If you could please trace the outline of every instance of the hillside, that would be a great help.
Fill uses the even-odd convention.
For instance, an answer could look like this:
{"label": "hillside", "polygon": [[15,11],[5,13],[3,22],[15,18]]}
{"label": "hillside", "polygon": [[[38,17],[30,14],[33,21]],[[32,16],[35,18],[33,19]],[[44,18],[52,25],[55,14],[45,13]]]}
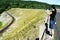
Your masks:
{"label": "hillside", "polygon": [[[0,13],[11,8],[24,8],[37,9],[46,9],[50,7],[50,5],[46,3],[44,3],[33,1],[26,1],[14,0],[0,0]],[[55,6],[60,7],[59,5],[57,5]]]}

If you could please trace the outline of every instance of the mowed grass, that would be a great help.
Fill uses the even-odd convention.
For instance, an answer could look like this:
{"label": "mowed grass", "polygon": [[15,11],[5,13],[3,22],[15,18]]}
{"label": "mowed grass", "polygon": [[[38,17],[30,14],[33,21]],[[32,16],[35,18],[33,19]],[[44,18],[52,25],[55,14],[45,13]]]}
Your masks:
{"label": "mowed grass", "polygon": [[[17,32],[17,35],[20,31],[25,29],[26,27],[27,28],[31,27],[32,29],[31,25],[32,27],[32,24],[34,24],[38,22],[39,21],[41,21],[42,24],[45,18],[45,14],[46,15],[44,11],[39,9],[27,9],[17,8],[13,8],[7,11],[9,12],[9,13],[15,17],[15,23],[14,21],[13,25],[9,26],[12,28],[10,28],[11,30],[7,32],[9,32],[5,37],[4,35],[4,39],[6,39],[6,40],[10,38],[15,36]],[[29,28],[28,30],[26,29],[28,31],[29,30],[30,30]],[[23,34],[25,34],[24,31]],[[7,33],[6,31],[5,33]],[[20,34],[19,33],[19,35],[20,35]],[[22,34],[22,36],[23,36],[23,35]]]}
{"label": "mowed grass", "polygon": [[36,21],[40,20],[40,21],[44,20],[45,16],[45,12],[43,10],[37,9],[25,9],[17,8],[13,8],[7,11],[9,12],[16,18],[14,19],[18,19],[14,22],[16,22],[16,25],[14,26],[21,27],[22,27],[30,22],[30,21],[36,17],[37,17],[36,20]]}

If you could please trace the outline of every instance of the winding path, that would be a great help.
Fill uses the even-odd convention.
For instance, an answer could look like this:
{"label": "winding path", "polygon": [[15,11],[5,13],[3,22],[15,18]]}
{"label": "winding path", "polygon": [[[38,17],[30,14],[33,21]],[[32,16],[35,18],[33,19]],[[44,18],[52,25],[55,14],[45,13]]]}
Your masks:
{"label": "winding path", "polygon": [[0,29],[0,33],[3,33],[8,27],[14,23],[15,19],[12,15],[7,12],[6,12],[11,18],[12,16],[12,20],[11,23],[1,30]]}

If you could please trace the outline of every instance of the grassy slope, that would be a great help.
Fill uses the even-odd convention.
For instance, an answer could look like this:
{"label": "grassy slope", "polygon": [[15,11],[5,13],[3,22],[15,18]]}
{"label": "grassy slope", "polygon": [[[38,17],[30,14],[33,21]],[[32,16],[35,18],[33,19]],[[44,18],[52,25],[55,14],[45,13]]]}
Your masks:
{"label": "grassy slope", "polygon": [[[24,30],[25,31],[19,35],[23,34],[25,35],[27,33],[23,33],[26,31],[30,30],[31,27],[32,29],[32,24],[34,24],[39,21],[41,21],[41,23],[43,23],[42,19],[43,21],[45,17],[45,14],[42,10],[38,9],[25,9],[15,8],[17,9],[13,8],[8,11],[9,12],[13,15],[14,15],[15,19],[16,19],[13,25],[11,25],[9,29],[8,28],[9,34],[7,31],[4,33],[8,34],[4,36],[4,40],[5,38],[6,40],[12,37],[13,37],[18,33],[24,29]],[[13,10],[14,10],[14,11],[13,12]],[[26,30],[26,28],[27,28],[27,29]],[[10,31],[9,32],[9,30],[10,30]],[[17,32],[17,33],[16,34],[16,32]],[[22,35],[22,36],[23,36],[24,35]],[[21,36],[20,35],[20,37],[21,37]]]}

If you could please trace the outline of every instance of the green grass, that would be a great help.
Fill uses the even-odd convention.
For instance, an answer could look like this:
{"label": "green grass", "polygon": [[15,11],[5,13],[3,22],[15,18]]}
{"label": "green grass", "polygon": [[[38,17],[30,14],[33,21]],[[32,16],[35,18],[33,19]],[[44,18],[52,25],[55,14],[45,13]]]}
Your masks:
{"label": "green grass", "polygon": [[0,22],[0,28],[2,28],[2,22]]}

